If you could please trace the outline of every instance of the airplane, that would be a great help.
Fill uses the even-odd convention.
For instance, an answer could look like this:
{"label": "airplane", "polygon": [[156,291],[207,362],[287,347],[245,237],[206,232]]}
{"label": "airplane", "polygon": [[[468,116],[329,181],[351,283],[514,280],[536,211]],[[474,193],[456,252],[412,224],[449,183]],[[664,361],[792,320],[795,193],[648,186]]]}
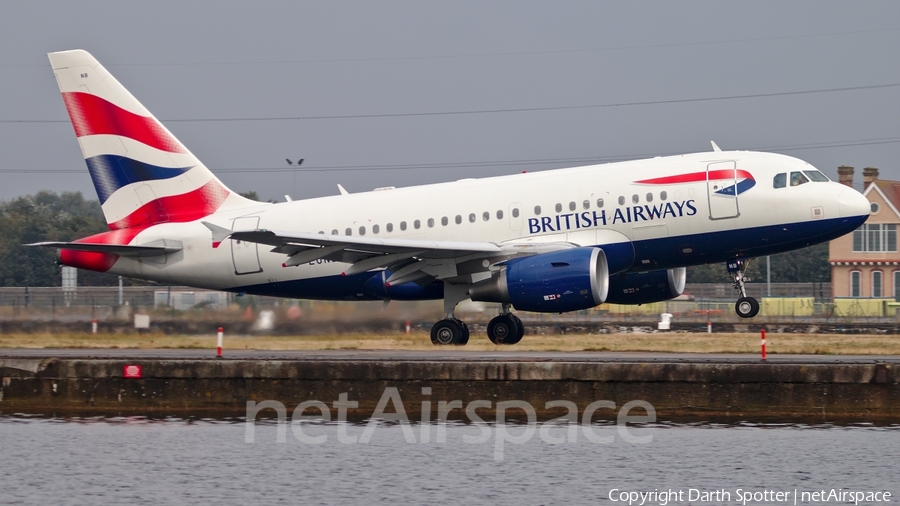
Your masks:
{"label": "airplane", "polygon": [[687,266],[725,262],[738,296],[734,311],[745,319],[757,315],[760,302],[746,295],[744,271],[750,258],[785,252],[834,239],[859,227],[869,217],[870,203],[857,190],[832,181],[806,161],[780,154],[722,150],[712,141],[713,151],[408,187],[386,187],[353,194],[341,187],[338,195],[276,203],[253,202],[231,191],[137,100],[87,51],[73,50],[47,54],[110,230],[71,242],[47,242],[30,245],[57,248],[59,264],[158,282],[257,295],[324,300],[442,300],[445,317],[431,327],[431,341],[436,345],[462,345],[469,341],[469,327],[453,314],[458,303],[466,300],[500,303],[499,313],[487,326],[488,339],[497,344],[514,344],[522,340],[526,328],[512,310],[560,314],[594,307],[603,303],[642,304],[672,299],[683,293]]}

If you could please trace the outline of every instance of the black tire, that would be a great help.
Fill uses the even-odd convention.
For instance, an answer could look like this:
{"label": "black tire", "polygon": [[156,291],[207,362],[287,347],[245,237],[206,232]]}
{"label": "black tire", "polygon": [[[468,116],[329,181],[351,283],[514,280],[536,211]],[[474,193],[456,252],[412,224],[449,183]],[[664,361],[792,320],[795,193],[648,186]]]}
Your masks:
{"label": "black tire", "polygon": [[509,316],[513,319],[517,326],[518,331],[516,337],[514,341],[510,342],[510,344],[516,344],[521,341],[525,333],[525,327],[522,321],[516,315],[510,314]]}
{"label": "black tire", "polygon": [[492,343],[500,345],[503,344],[514,344],[520,340],[518,337],[519,329],[515,319],[510,315],[500,315],[492,319],[487,326],[487,334]]}
{"label": "black tire", "polygon": [[434,345],[458,345],[465,344],[463,337],[467,337],[459,320],[451,319],[443,319],[434,324],[431,330],[431,340]]}
{"label": "black tire", "polygon": [[757,315],[760,309],[759,303],[755,298],[749,297],[742,297],[735,303],[735,310],[737,315],[742,318],[751,318]]}
{"label": "black tire", "polygon": [[466,323],[460,320],[456,320],[460,325],[462,329],[462,335],[459,345],[464,345],[468,343],[470,335],[469,329]]}

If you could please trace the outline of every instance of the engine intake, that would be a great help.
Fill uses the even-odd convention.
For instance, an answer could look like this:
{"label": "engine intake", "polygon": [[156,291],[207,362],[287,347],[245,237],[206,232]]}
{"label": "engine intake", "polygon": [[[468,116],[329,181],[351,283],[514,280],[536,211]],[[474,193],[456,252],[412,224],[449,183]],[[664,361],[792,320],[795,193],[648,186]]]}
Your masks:
{"label": "engine intake", "polygon": [[592,308],[602,303],[607,299],[609,274],[607,256],[602,249],[594,247],[582,247],[510,260],[498,275],[474,285],[469,289],[469,296],[474,301],[510,303],[518,310],[538,312],[564,312]]}

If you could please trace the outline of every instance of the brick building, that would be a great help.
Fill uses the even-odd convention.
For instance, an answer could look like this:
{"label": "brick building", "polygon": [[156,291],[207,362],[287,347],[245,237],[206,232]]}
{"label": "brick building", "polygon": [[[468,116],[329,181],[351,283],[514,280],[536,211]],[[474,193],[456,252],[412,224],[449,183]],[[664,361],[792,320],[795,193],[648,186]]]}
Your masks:
{"label": "brick building", "polygon": [[[852,233],[831,241],[829,245],[829,261],[831,265],[832,293],[834,298],[873,299],[900,299],[900,254],[898,250],[897,231],[900,218],[900,181],[878,180],[878,168],[863,168],[863,193],[871,203],[872,213],[866,223]],[[852,187],[854,167],[842,166],[838,168],[839,182]]]}

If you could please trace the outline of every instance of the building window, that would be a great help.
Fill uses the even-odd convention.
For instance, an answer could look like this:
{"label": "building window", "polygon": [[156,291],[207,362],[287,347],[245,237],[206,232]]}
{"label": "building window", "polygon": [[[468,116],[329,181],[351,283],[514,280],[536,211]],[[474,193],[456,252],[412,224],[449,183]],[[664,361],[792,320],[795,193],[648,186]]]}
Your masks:
{"label": "building window", "polygon": [[853,252],[897,252],[897,224],[864,224],[853,232]]}
{"label": "building window", "polygon": [[893,296],[895,300],[900,300],[900,271],[893,271]]}
{"label": "building window", "polygon": [[879,298],[883,296],[882,281],[883,273],[877,270],[872,272],[872,297]]}
{"label": "building window", "polygon": [[850,276],[850,297],[861,297],[861,271],[851,271]]}

